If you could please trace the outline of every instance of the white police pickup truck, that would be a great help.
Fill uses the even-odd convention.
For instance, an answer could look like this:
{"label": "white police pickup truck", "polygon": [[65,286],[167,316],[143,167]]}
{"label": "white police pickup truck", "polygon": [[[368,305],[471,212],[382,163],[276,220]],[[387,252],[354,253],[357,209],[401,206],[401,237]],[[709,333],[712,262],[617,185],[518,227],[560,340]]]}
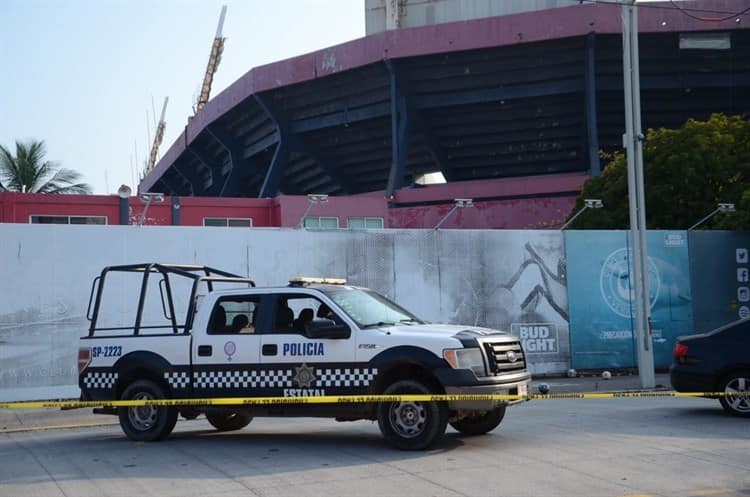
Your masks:
{"label": "white police pickup truck", "polygon": [[[152,263],[106,267],[93,283],[87,316],[91,321],[88,335],[80,339],[78,366],[82,400],[255,397],[392,394],[526,394],[530,378],[519,339],[499,331],[475,327],[426,323],[373,290],[346,285],[344,280],[294,279],[288,286],[258,288],[252,280],[207,267]],[[179,413],[188,419],[203,414],[217,430],[240,430],[256,416],[309,416],[332,417],[342,421],[377,420],[383,436],[399,449],[422,450],[441,438],[448,423],[461,433],[472,435],[488,433],[502,422],[507,403],[500,401],[461,401],[324,404],[288,404],[221,406],[98,408],[94,412],[118,415],[123,432],[132,440],[148,441],[166,438],[174,428]],[[115,285],[123,276],[136,277],[140,292],[132,324],[117,326],[107,325],[105,300],[108,294],[122,302],[124,284]],[[191,296],[181,301],[173,297],[181,281]],[[154,300],[162,322],[152,323]],[[148,296],[158,288],[162,303]]]}

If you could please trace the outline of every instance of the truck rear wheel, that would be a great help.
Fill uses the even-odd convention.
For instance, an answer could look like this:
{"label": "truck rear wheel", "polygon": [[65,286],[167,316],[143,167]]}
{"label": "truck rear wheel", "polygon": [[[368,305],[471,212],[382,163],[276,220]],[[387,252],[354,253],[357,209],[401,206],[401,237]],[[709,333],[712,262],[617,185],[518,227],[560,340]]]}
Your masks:
{"label": "truck rear wheel", "polygon": [[[439,440],[446,430],[448,415],[447,406],[442,402],[406,402],[378,403],[377,414],[379,427],[384,438],[396,447],[403,450],[424,450]],[[430,388],[419,381],[407,380],[393,382],[385,391],[384,395],[419,394],[433,394]]]}
{"label": "truck rear wheel", "polygon": [[500,424],[503,419],[505,414],[506,406],[502,406],[478,416],[466,417],[450,423],[453,428],[465,435],[483,435],[495,429]]}
{"label": "truck rear wheel", "polygon": [[[137,407],[124,407],[118,409],[119,420],[122,430],[131,441],[154,441],[166,438],[173,431],[178,415],[178,411],[175,407],[159,406],[141,406]],[[121,400],[142,400],[163,399],[167,396],[161,386],[149,380],[139,380],[129,384],[121,396]]]}
{"label": "truck rear wheel", "polygon": [[211,425],[219,431],[232,431],[241,429],[248,425],[252,421],[253,417],[243,413],[229,412],[227,413],[206,413],[206,418]]}

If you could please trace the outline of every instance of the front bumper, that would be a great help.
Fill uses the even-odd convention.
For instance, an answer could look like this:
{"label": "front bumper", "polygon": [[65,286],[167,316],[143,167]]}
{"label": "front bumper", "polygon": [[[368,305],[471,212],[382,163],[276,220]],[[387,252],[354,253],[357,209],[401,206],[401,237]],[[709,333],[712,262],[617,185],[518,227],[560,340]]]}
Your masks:
{"label": "front bumper", "polygon": [[[528,392],[531,376],[526,370],[509,374],[478,378],[469,370],[440,369],[434,372],[444,388],[447,395],[524,395]],[[449,401],[449,408],[456,410],[483,411],[491,410],[503,404],[513,404],[524,401],[519,399],[512,401],[498,400],[476,401],[471,400]]]}

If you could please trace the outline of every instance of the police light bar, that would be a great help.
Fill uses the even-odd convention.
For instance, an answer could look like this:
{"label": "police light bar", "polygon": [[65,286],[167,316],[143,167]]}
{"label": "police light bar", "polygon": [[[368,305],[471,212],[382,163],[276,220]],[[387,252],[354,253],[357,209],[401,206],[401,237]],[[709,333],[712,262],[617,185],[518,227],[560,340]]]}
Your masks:
{"label": "police light bar", "polygon": [[344,285],[347,283],[347,279],[337,278],[324,278],[306,277],[298,276],[290,279],[289,282],[290,286],[299,286],[307,284],[319,284],[340,285]]}

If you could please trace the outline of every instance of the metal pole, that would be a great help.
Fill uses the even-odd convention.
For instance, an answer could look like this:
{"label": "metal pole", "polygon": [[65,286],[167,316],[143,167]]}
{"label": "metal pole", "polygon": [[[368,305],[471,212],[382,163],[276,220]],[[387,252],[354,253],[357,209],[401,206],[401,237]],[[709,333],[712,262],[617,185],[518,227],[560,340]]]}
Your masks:
{"label": "metal pole", "polygon": [[641,367],[639,371],[643,388],[655,388],[653,341],[651,323],[651,312],[648,270],[647,232],[643,154],[643,144],[644,136],[642,131],[641,114],[640,88],[639,47],[638,12],[634,5],[632,17],[631,41],[633,72],[633,107],[634,115],[636,180],[638,199],[638,205],[641,258],[642,297],[644,304],[644,313],[642,353]]}
{"label": "metal pole", "polygon": [[143,226],[144,222],[145,222],[147,213],[150,206],[152,202],[152,198],[150,195],[147,199],[146,204],[142,212],[138,222],[138,226]]}
{"label": "metal pole", "polygon": [[655,386],[654,364],[650,325],[650,303],[648,287],[648,260],[646,242],[645,204],[642,153],[642,138],[640,117],[637,11],[635,5],[635,0],[624,0],[622,8],[623,30],[623,70],[624,76],[626,132],[624,138],[627,160],[632,263],[633,276],[631,283],[635,290],[636,311],[637,357],[640,380],[642,388],[651,388]]}
{"label": "metal pole", "polygon": [[308,199],[308,205],[305,211],[300,219],[300,222],[298,226],[300,229],[304,227],[304,223],[305,219],[309,213],[314,203],[313,201]]}
{"label": "metal pole", "polygon": [[586,210],[587,210],[588,206],[584,205],[585,206],[581,209],[570,219],[560,228],[561,231],[566,229],[572,222]]}
{"label": "metal pole", "polygon": [[454,205],[452,209],[446,214],[434,228],[434,230],[438,230],[447,219],[457,210],[459,206],[458,205]]}
{"label": "metal pole", "polygon": [[717,208],[709,214],[696,223],[690,227],[687,231],[691,231],[708,220],[722,210],[720,209],[722,208]]}

